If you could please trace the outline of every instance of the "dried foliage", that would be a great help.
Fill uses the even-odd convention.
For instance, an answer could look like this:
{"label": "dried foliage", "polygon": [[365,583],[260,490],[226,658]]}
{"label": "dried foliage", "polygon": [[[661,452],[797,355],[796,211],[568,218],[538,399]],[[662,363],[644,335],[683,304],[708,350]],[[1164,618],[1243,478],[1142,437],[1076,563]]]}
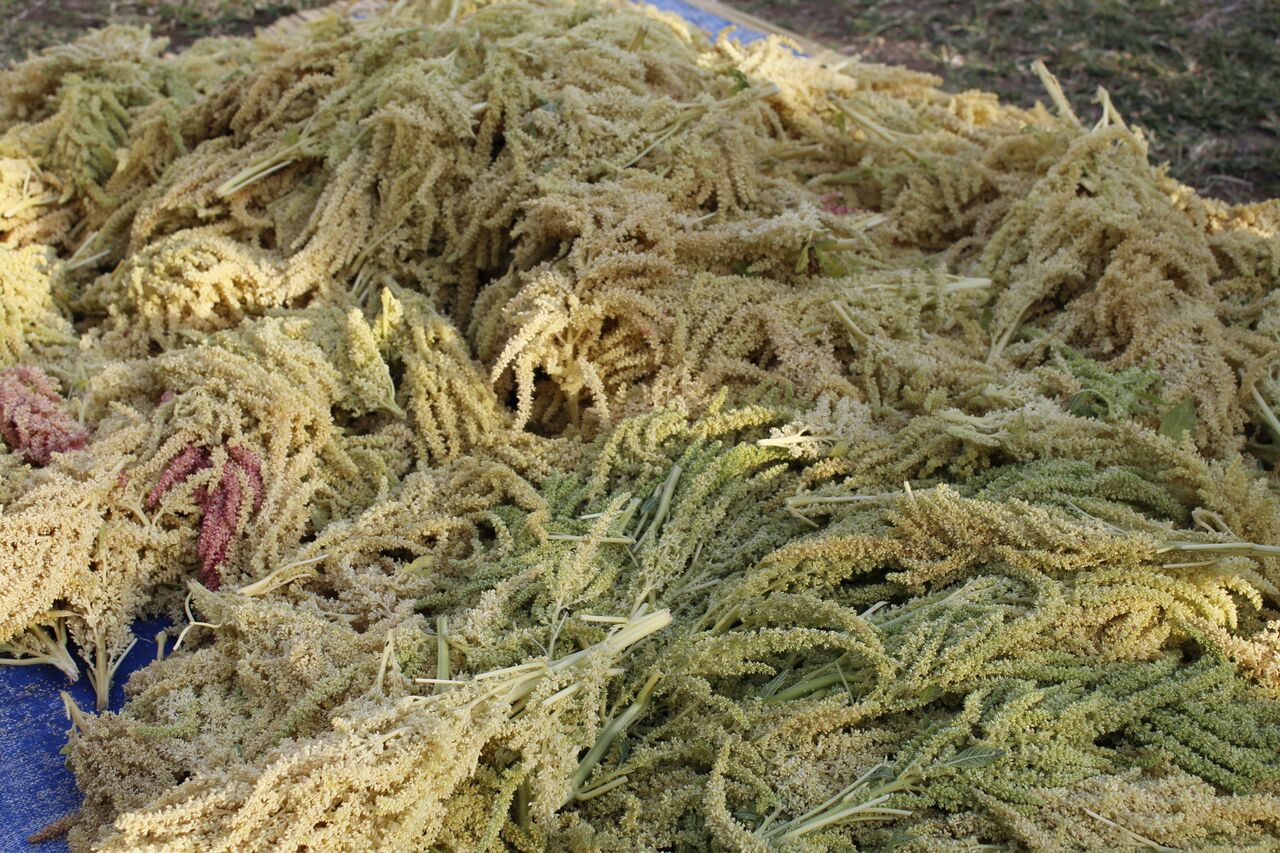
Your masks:
{"label": "dried foliage", "polygon": [[[1207,202],[1165,176],[1104,95],[1100,124],[1084,128],[1045,71],[1052,109],[1017,110],[900,69],[796,54],[786,42],[710,43],[673,17],[618,4],[423,2],[346,18],[333,15],[167,55],[142,31],[109,28],[0,74],[0,643],[4,664],[51,663],[75,675],[74,645],[100,695],[98,716],[74,708],[69,757],[85,795],[72,847],[103,850],[714,849],[1271,849],[1280,835],[1280,507],[1277,492],[1280,206]],[[124,710],[105,713],[106,694],[137,615],[158,610],[178,619],[173,651],[130,678]]]}

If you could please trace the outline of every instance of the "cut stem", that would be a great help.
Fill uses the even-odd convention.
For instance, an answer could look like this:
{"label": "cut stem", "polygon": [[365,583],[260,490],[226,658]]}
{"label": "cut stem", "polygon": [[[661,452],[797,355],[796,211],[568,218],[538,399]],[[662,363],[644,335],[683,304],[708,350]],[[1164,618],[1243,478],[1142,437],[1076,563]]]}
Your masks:
{"label": "cut stem", "polygon": [[321,555],[307,559],[293,562],[278,568],[257,581],[235,590],[237,594],[244,596],[251,596],[264,595],[303,577],[310,577],[314,574],[305,570],[306,567],[326,559],[328,555]]}
{"label": "cut stem", "polygon": [[[571,797],[580,800],[587,799],[605,792],[605,788],[599,788],[589,794],[582,792],[582,785],[602,759],[616,738],[625,732],[646,709],[653,692],[662,676],[662,672],[654,672],[649,676],[633,703],[604,728],[589,752],[581,761],[578,769],[571,778]],[[606,784],[608,788],[615,787],[627,778],[624,776]]]}
{"label": "cut stem", "polygon": [[[448,641],[448,616],[442,615],[437,618],[437,676],[442,682],[446,682],[450,679],[451,671]],[[437,683],[435,690],[438,694],[444,688],[444,683]]]}
{"label": "cut stem", "polygon": [[91,629],[94,635],[94,646],[90,668],[86,670],[86,674],[95,691],[96,707],[99,712],[109,709],[110,689],[115,675],[124,659],[137,643],[137,637],[133,637],[117,658],[113,659],[107,649],[104,634],[95,627]]}
{"label": "cut stem", "polygon": [[14,657],[0,658],[0,665],[19,666],[42,664],[52,665],[66,675],[72,683],[80,677],[78,667],[67,646],[67,634],[64,618],[55,617],[47,626],[39,623],[33,624],[22,634],[0,645],[0,652]]}

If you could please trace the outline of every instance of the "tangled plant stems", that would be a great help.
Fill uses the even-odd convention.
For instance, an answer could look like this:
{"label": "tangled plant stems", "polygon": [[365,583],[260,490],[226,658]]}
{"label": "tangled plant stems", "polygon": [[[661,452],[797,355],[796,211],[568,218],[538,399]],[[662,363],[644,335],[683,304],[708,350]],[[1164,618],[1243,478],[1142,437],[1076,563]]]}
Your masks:
{"label": "tangled plant stems", "polygon": [[[1280,206],[1211,203],[1167,178],[1105,95],[1091,124],[1041,68],[1051,108],[1010,109],[984,93],[946,94],[926,75],[836,57],[802,57],[785,41],[711,43],[675,18],[628,4],[403,1],[344,17],[343,7],[244,39],[209,39],[175,54],[141,30],[108,27],[0,74],[0,661],[90,673],[100,713],[69,705],[69,761],[86,798],[61,824],[74,850],[937,850],[1274,849],[1280,838],[1280,503],[1275,485],[1280,397]],[[155,611],[175,620],[157,660],[130,678],[121,711],[105,707],[135,617]]]}

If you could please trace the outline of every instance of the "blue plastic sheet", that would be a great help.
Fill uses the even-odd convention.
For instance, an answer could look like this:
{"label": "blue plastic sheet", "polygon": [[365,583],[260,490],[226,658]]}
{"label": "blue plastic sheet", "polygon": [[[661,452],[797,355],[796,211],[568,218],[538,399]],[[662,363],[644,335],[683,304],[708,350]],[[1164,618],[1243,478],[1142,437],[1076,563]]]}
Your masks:
{"label": "blue plastic sheet", "polygon": [[[62,673],[49,666],[0,666],[0,780],[0,850],[4,853],[60,853],[68,848],[61,838],[36,845],[27,844],[26,837],[79,808],[81,797],[61,753],[69,727],[59,691],[67,690],[83,710],[92,711],[96,699],[86,677],[71,685]],[[119,668],[112,691],[110,708],[117,711],[124,701],[123,686],[129,675],[155,658],[155,636],[165,623],[153,620],[139,623],[133,629],[140,639]],[[676,13],[712,36],[733,25],[728,20],[680,0],[654,0],[650,5]],[[746,43],[764,37],[761,33],[737,28],[732,37]]]}
{"label": "blue plastic sheet", "polygon": [[766,34],[739,27],[722,17],[680,0],[649,0],[648,4],[660,9],[677,13],[683,18],[713,36],[717,35],[726,28],[735,27],[732,36],[734,40],[744,43],[749,43],[764,38]]}
{"label": "blue plastic sheet", "polygon": [[[96,699],[92,687],[84,674],[73,684],[53,666],[0,666],[0,778],[0,849],[7,853],[22,851],[66,851],[66,843],[60,839],[34,846],[26,844],[26,838],[50,823],[78,809],[81,798],[61,753],[70,725],[59,693],[67,691],[82,710],[93,711]],[[123,685],[129,675],[156,657],[155,636],[167,623],[161,620],[144,620],[133,627],[139,638],[119,668],[110,696],[110,707],[117,710],[124,703]]]}

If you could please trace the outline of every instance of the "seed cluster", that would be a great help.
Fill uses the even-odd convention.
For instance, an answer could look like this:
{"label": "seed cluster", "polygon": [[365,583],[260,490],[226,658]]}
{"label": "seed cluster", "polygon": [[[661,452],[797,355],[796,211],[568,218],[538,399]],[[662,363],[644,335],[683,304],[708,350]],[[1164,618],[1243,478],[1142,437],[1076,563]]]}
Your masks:
{"label": "seed cluster", "polygon": [[[1280,202],[1233,207],[1200,198],[1149,163],[1144,140],[1101,92],[1097,123],[1082,120],[1042,68],[1050,108],[1016,109],[983,92],[947,93],[922,74],[830,56],[804,57],[783,40],[710,42],[675,17],[625,3],[405,1],[351,6],[173,52],[141,30],[109,27],[0,72],[0,664],[49,663],[97,688],[98,714],[70,704],[69,760],[86,800],[63,824],[74,850],[934,850],[1273,849],[1280,835],[1280,424]],[[172,616],[160,659],[131,676],[120,712],[106,700],[138,615]]]}

